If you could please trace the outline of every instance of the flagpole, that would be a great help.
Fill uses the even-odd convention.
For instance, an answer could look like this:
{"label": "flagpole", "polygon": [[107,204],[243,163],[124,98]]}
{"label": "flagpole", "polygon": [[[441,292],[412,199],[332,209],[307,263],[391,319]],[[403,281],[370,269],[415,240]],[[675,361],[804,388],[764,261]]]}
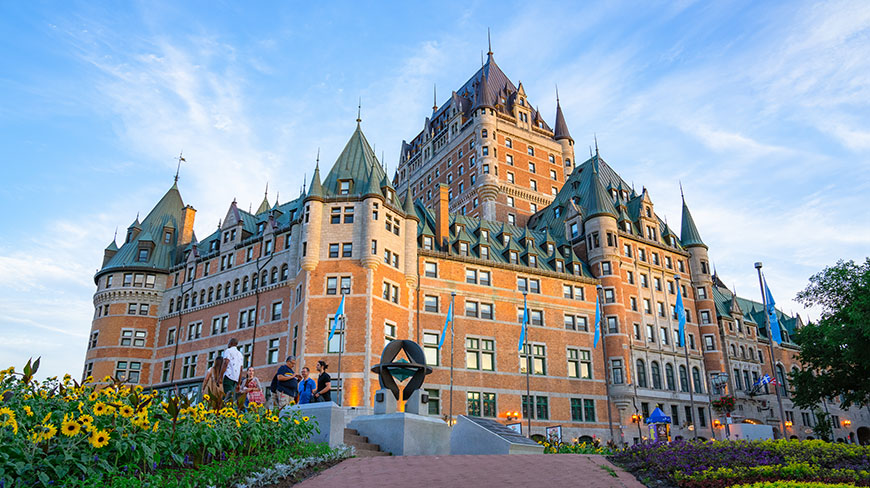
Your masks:
{"label": "flagpole", "polygon": [[[450,317],[451,327],[451,350],[450,373],[450,386],[449,393],[450,391],[449,412],[449,425],[453,425],[453,398],[454,376],[454,334],[455,310],[453,310],[453,316]],[[453,309],[456,292],[451,292],[451,309]]]}
{"label": "flagpole", "polygon": [[774,386],[780,414],[780,418],[781,434],[782,438],[786,438],[785,419],[781,395],[779,389],[780,383],[777,378],[773,344],[774,341],[770,321],[770,316],[767,303],[767,296],[761,270],[763,265],[762,262],[756,262],[755,264],[758,274],[764,309],[765,325],[768,335],[770,359],[773,380],[777,382]]}
{"label": "flagpole", "polygon": [[[690,396],[690,410],[692,414],[691,418],[686,420],[692,420],[694,439],[698,439],[698,426],[694,419],[696,414],[695,410],[694,393],[693,394],[694,386],[694,379],[691,368],[689,359],[688,344],[685,335],[685,327],[683,328],[683,334],[680,338],[683,344],[684,348],[687,376],[687,385]],[[681,279],[679,275],[673,275],[676,282],[677,292],[679,294],[681,289],[679,283]]]}
{"label": "flagpole", "polygon": [[[606,332],[602,323],[602,319],[600,311],[598,313],[599,317],[598,324],[602,346],[605,386],[606,391],[607,407],[610,441],[615,442],[613,427],[611,398],[610,391],[610,374],[608,365],[605,335]],[[596,288],[597,307],[600,309],[601,298],[603,290],[603,286],[599,284]]]}
{"label": "flagpole", "polygon": [[[526,381],[527,393],[526,397],[527,403],[527,434],[531,439],[531,419],[533,414],[534,402],[530,395],[530,382],[531,358],[531,352],[528,337],[529,336],[528,323],[520,325],[525,328],[524,339],[524,343],[523,347],[527,357],[526,360]],[[527,320],[527,291],[523,291],[524,303],[524,320]]]}

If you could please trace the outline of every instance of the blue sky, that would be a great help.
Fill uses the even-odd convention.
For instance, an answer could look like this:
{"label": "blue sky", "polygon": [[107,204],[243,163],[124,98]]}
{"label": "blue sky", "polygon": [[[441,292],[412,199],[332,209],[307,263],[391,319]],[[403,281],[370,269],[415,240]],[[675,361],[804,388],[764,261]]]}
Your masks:
{"label": "blue sky", "polygon": [[839,259],[864,259],[870,246],[870,6],[865,2],[645,2],[641,3],[443,2],[422,5],[351,2],[245,4],[213,2],[0,2],[0,155],[5,179],[0,192],[0,351],[2,363],[20,366],[29,356],[43,356],[43,374],[80,373],[92,314],[93,275],[117,226],[123,232],[139,212],[147,213],[172,183],[176,156],[183,149],[186,159],[179,184],[184,201],[197,208],[197,235],[210,234],[234,197],[244,206],[260,202],[265,184],[284,201],[298,194],[305,174],[310,177],[318,146],[325,166],[335,159],[354,128],[358,98],[362,99],[363,130],[391,169],[395,167],[401,140],[414,137],[431,109],[433,84],[441,102],[479,68],[489,26],[496,60],[514,82],[522,81],[529,96],[553,124],[555,84],[580,156],[597,133],[602,155],[624,178],[648,189],[659,213],[679,227],[679,180],[719,274],[743,296],[759,296],[753,262],[763,260],[771,289],[786,312],[802,310],[791,300],[813,273]]}

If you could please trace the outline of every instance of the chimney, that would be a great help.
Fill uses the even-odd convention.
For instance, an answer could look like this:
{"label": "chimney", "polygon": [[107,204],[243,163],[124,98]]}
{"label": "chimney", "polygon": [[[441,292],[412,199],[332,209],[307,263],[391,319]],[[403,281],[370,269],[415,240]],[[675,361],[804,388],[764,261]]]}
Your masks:
{"label": "chimney", "polygon": [[446,184],[440,183],[438,190],[438,204],[436,210],[436,227],[435,231],[437,244],[443,249],[446,249],[449,245],[449,224],[448,201],[449,190]]}
{"label": "chimney", "polygon": [[196,211],[192,206],[188,205],[182,209],[182,218],[181,227],[179,235],[178,245],[185,245],[191,242],[192,238],[194,220]]}

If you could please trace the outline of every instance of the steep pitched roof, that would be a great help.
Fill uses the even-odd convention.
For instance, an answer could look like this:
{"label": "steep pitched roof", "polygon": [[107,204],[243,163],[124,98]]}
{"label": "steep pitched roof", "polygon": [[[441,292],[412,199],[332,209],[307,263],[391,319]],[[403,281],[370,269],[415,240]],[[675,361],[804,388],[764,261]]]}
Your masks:
{"label": "steep pitched roof", "polygon": [[327,197],[340,195],[340,181],[351,180],[350,195],[362,196],[370,194],[385,196],[382,190],[383,186],[393,190],[393,198],[391,202],[396,208],[402,208],[402,205],[395,196],[395,191],[381,164],[378,160],[361,129],[359,122],[353,133],[322,183],[323,195]]}
{"label": "steep pitched roof", "polygon": [[683,197],[682,213],[681,234],[680,240],[683,247],[702,246],[706,248],[707,247],[703,242],[686,203]]}
{"label": "steep pitched roof", "polygon": [[[597,216],[608,215],[618,219],[618,213],[615,208],[612,199],[602,183],[597,170],[597,164],[593,164],[591,180],[589,187],[589,191],[586,195],[586,200],[584,204],[586,211],[584,214],[584,220]],[[598,156],[595,157],[597,163]]]}
{"label": "steep pitched roof", "polygon": [[[719,316],[733,319],[735,311],[739,311],[742,316],[737,317],[743,320],[758,325],[758,335],[767,339],[767,333],[765,325],[765,316],[763,304],[753,300],[747,299],[737,296],[730,290],[725,287],[713,285],[713,299],[716,306],[716,311]],[[776,309],[777,320],[781,327],[787,330],[790,344],[793,336],[799,323],[799,317],[787,315],[779,309]],[[735,304],[737,309],[732,308]]]}
{"label": "steep pitched roof", "polygon": [[554,139],[556,140],[567,139],[573,141],[566,124],[565,119],[557,96],[556,118],[555,120]]}
{"label": "steep pitched roof", "polygon": [[[138,217],[130,229],[130,239],[125,241],[113,256],[97,274],[110,270],[127,267],[148,268],[165,271],[172,267],[178,240],[178,231],[181,227],[184,204],[176,184],[173,185],[139,224]],[[150,249],[147,260],[139,261],[139,254],[140,242]],[[164,242],[164,229],[172,230],[172,240],[168,243]],[[132,231],[142,229],[138,234]]]}

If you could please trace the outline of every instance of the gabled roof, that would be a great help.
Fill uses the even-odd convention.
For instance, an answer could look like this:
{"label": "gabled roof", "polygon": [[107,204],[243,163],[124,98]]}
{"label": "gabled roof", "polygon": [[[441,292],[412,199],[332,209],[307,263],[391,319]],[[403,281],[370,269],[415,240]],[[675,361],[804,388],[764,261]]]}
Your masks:
{"label": "gabled roof", "polygon": [[[181,227],[184,205],[176,184],[173,184],[140,224],[138,218],[130,228],[131,238],[128,242],[123,243],[112,258],[103,266],[98,275],[106,271],[128,267],[143,268],[152,268],[156,270],[167,271],[173,265],[178,239],[178,231]],[[146,243],[150,249],[147,261],[138,261],[139,255],[138,251],[140,242]],[[164,229],[172,229],[172,239],[168,244],[163,241]],[[137,234],[133,231],[141,229]]]}
{"label": "gabled roof", "polygon": [[[737,296],[730,290],[725,287],[713,285],[713,299],[716,305],[717,316],[733,319],[732,302],[736,304],[741,314],[737,317],[746,322],[752,323],[758,326],[758,335],[767,339],[767,333],[765,325],[765,316],[763,304],[758,302]],[[777,320],[781,327],[787,330],[790,344],[800,320],[797,316],[793,317],[787,315],[779,309],[776,309]]]}

